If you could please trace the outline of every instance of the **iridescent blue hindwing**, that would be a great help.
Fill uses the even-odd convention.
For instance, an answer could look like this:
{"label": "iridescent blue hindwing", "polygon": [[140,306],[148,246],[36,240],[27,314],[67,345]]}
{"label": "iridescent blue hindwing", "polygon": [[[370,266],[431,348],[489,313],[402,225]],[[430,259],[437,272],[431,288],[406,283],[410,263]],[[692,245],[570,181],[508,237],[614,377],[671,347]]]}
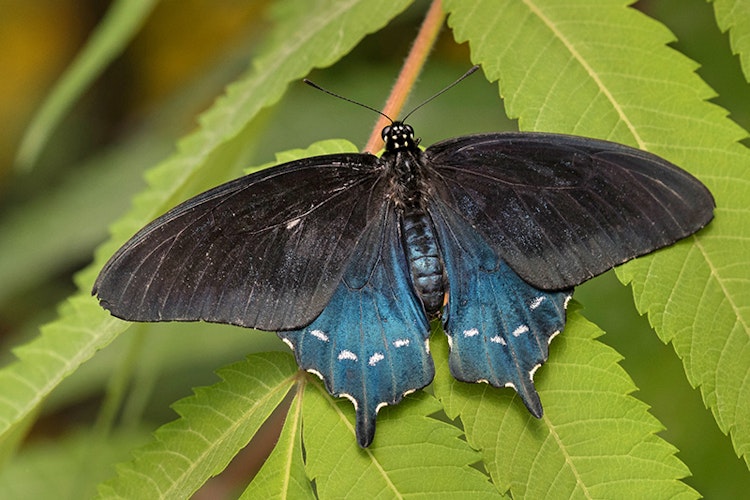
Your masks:
{"label": "iridescent blue hindwing", "polygon": [[554,292],[542,291],[524,282],[503,260],[499,258],[487,243],[467,222],[444,205],[435,204],[431,214],[439,234],[449,285],[449,299],[443,318],[445,331],[448,336],[451,348],[449,363],[451,372],[456,379],[469,382],[486,382],[496,387],[513,387],[533,415],[541,418],[542,406],[533,382],[534,371],[548,358],[548,345],[554,335],[562,331],[565,323],[565,308],[573,290]]}
{"label": "iridescent blue hindwing", "polygon": [[357,440],[362,447],[368,446],[373,439],[377,412],[382,406],[396,404],[408,393],[428,385],[434,376],[434,368],[427,343],[430,331],[429,324],[421,304],[412,290],[407,264],[398,231],[398,223],[394,211],[385,206],[382,217],[375,220],[365,232],[354,253],[354,257],[327,307],[312,323],[303,329],[279,333],[280,337],[292,347],[300,367],[322,377],[330,394],[349,398],[355,405]]}

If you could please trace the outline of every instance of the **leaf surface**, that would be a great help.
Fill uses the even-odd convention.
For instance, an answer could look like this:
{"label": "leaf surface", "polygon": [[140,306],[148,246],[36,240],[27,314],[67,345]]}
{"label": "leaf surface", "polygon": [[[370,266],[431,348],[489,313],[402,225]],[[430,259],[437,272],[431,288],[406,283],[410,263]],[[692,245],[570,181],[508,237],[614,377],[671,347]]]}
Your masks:
{"label": "leaf surface", "polygon": [[293,358],[284,352],[248,356],[246,360],[221,369],[218,373],[223,380],[214,386],[196,389],[195,395],[176,402],[174,408],[181,418],[163,426],[155,432],[155,441],[135,451],[133,461],[118,466],[116,477],[99,486],[100,497],[139,498],[188,498],[211,477],[223,471],[231,460],[251,439],[294,384],[297,368]]}
{"label": "leaf surface", "polygon": [[730,41],[733,53],[739,55],[743,72],[747,81],[750,82],[750,0],[713,0],[714,9],[717,22],[720,28],[724,32],[729,32]]}
{"label": "leaf surface", "polygon": [[474,62],[481,63],[490,80],[498,79],[509,116],[518,118],[521,129],[564,132],[612,140],[657,153],[694,174],[710,188],[717,202],[714,221],[703,231],[673,246],[620,267],[617,274],[624,283],[631,283],[639,311],[646,312],[663,342],[672,342],[684,364],[689,383],[700,387],[704,401],[713,412],[721,430],[731,433],[736,452],[750,461],[750,346],[750,268],[746,260],[750,222],[750,153],[738,141],[748,134],[727,118],[727,111],[706,101],[715,94],[694,72],[697,65],[666,45],[674,40],[666,27],[615,0],[584,0],[573,4],[554,0],[482,0],[469,4],[448,0],[449,20],[458,41],[469,41]]}
{"label": "leaf surface", "polygon": [[637,388],[617,362],[622,358],[613,350],[594,339],[603,333],[578,313],[578,306],[569,308],[568,328],[552,342],[549,362],[536,373],[535,381],[546,412],[539,421],[529,414],[514,391],[495,389],[485,384],[468,384],[455,381],[446,370],[448,349],[446,341],[433,342],[433,355],[439,368],[434,385],[435,394],[443,403],[449,418],[461,417],[470,446],[481,451],[484,464],[500,491],[509,490],[514,498],[647,498],[697,498],[698,494],[679,480],[690,472],[675,456],[676,449],[655,434],[663,429],[644,404],[630,395]]}
{"label": "leaf surface", "polygon": [[419,494],[433,498],[497,498],[497,493],[485,475],[469,465],[479,460],[479,455],[462,440],[460,430],[449,424],[428,416],[440,410],[440,406],[434,398],[425,392],[419,392],[406,398],[396,407],[382,409],[379,414],[376,437],[371,447],[362,450],[357,444],[354,428],[354,411],[349,400],[334,400],[316,380],[306,391],[303,410],[304,440],[307,457],[307,474],[316,482],[317,490],[321,498],[401,498]]}

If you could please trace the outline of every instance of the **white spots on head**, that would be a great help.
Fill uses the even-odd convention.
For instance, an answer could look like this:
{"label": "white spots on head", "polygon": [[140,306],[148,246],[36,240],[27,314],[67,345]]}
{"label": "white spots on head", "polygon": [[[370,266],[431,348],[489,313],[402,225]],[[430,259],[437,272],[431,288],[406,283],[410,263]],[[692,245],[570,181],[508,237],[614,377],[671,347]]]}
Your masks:
{"label": "white spots on head", "polygon": [[286,225],[286,229],[289,230],[293,229],[293,228],[299,224],[301,220],[300,218],[295,218],[297,219],[290,220]]}
{"label": "white spots on head", "polygon": [[314,369],[310,368],[309,367],[306,371],[316,376],[321,380],[324,381],[324,378],[322,374],[318,371]]}
{"label": "white spots on head", "polygon": [[392,343],[394,347],[399,348],[409,346],[411,340],[407,339],[397,339],[392,342]]}
{"label": "white spots on head", "polygon": [[374,366],[385,358],[383,354],[379,352],[375,352],[372,356],[371,355],[368,362],[369,366]]}
{"label": "white spots on head", "polygon": [[375,411],[376,415],[383,407],[389,406],[387,402],[381,402],[376,406]]}
{"label": "white spots on head", "polygon": [[567,295],[564,302],[564,309],[567,309],[569,303],[572,298],[572,294],[568,295]]}
{"label": "white spots on head", "polygon": [[328,342],[329,338],[327,334],[324,331],[317,329],[310,331],[310,335],[324,342]]}
{"label": "white spots on head", "polygon": [[476,336],[480,333],[479,332],[477,328],[470,328],[472,329],[464,330],[463,333],[464,337],[468,338]]}
{"label": "white spots on head", "polygon": [[292,342],[287,338],[282,338],[282,340],[293,352],[294,350],[294,346]]}
{"label": "white spots on head", "polygon": [[547,297],[543,296],[539,296],[535,298],[534,298],[529,305],[529,309],[534,310],[540,306],[545,299]]}
{"label": "white spots on head", "polygon": [[347,350],[343,350],[341,351],[340,351],[337,358],[339,361],[346,360],[357,361],[358,357],[351,351]]}
{"label": "white spots on head", "polygon": [[537,364],[530,370],[529,375],[531,382],[533,382],[535,373],[541,366],[542,366],[541,363]]}
{"label": "white spots on head", "polygon": [[491,337],[490,340],[491,342],[496,343],[501,345],[506,346],[507,344],[506,340],[502,337],[498,335]]}
{"label": "white spots on head", "polygon": [[337,396],[348,399],[353,405],[356,412],[357,408],[358,410],[358,403],[356,399],[351,395],[347,393],[341,393]]}
{"label": "white spots on head", "polygon": [[524,333],[526,333],[530,330],[528,326],[524,324],[523,324],[519,326],[512,332],[513,336],[517,337]]}

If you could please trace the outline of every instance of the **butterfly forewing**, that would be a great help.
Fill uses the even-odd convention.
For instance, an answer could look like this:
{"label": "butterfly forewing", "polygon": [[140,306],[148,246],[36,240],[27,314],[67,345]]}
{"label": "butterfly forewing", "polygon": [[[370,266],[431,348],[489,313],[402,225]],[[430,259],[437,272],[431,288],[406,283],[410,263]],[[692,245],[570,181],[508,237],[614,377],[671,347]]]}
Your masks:
{"label": "butterfly forewing", "polygon": [[555,290],[569,288],[630,259],[670,244],[698,230],[712,218],[713,199],[709,191],[694,177],[655,155],[607,141],[553,134],[505,133],[469,136],[443,141],[425,150],[426,163],[434,169],[432,184],[435,194],[462,216],[466,223],[478,229],[498,254],[526,281],[539,288]]}
{"label": "butterfly forewing", "polygon": [[202,320],[273,330],[298,328],[311,322],[327,304],[338,284],[359,238],[372,218],[382,211],[384,183],[380,182],[377,157],[360,154],[343,154],[310,158],[240,178],[208,191],[180,205],[148,225],[123,246],[106,265],[96,282],[94,291],[103,305],[116,316],[133,321]]}

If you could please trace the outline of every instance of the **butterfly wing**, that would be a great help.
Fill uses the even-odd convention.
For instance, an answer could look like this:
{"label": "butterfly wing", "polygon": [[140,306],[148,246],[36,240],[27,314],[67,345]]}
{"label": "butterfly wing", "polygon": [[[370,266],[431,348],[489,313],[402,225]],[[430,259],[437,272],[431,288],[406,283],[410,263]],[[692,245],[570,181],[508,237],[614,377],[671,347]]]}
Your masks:
{"label": "butterfly wing", "polygon": [[710,192],[694,177],[663,159],[646,152],[606,141],[563,135],[535,133],[506,133],[469,136],[447,140],[429,147],[425,152],[426,163],[434,168],[431,180],[438,197],[459,214],[464,222],[476,228],[497,253],[526,281],[542,289],[555,290],[569,288],[630,259],[670,244],[698,230],[710,221],[714,205]]}
{"label": "butterfly wing", "polygon": [[382,406],[396,404],[408,393],[428,385],[434,376],[434,366],[426,343],[430,332],[427,317],[419,301],[412,290],[408,267],[399,234],[397,218],[391,207],[382,211],[378,224],[371,224],[361,239],[355,253],[358,257],[352,260],[332,298],[324,310],[311,324],[300,330],[279,333],[280,337],[291,346],[295,353],[299,366],[320,376],[331,394],[347,397],[353,402],[356,412],[356,434],[360,446],[367,447],[373,439],[377,412]]}
{"label": "butterfly wing", "polygon": [[333,295],[361,234],[382,209],[384,183],[378,182],[380,169],[376,156],[361,154],[337,154],[300,160],[240,178],[212,189],[181,204],[143,228],[113,256],[100,273],[93,290],[104,307],[117,317],[135,321],[202,320],[270,330],[299,328],[313,320]]}
{"label": "butterfly wing", "polygon": [[439,201],[431,203],[430,214],[437,230],[449,285],[449,300],[443,315],[444,328],[451,346],[449,364],[451,372],[456,379],[468,382],[486,382],[496,387],[513,387],[531,413],[539,418],[542,414],[542,406],[533,382],[534,371],[548,359],[548,346],[553,336],[562,331],[565,324],[565,309],[573,290],[546,292],[527,284],[497,255],[484,238],[461,217]]}

